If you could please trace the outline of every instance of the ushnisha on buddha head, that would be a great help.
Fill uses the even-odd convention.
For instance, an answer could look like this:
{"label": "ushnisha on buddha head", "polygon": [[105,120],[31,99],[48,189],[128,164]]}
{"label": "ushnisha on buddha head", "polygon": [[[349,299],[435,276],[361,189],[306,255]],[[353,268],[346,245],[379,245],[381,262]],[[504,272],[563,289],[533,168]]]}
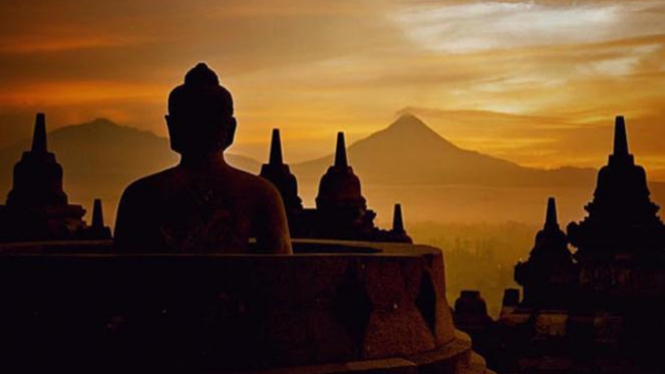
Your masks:
{"label": "ushnisha on buddha head", "polygon": [[172,149],[182,155],[202,155],[225,150],[233,143],[237,123],[234,116],[233,99],[229,91],[219,84],[219,77],[204,63],[199,63],[186,74],[184,84],[177,87],[170,93],[168,101],[168,115],[165,116],[169,132]]}

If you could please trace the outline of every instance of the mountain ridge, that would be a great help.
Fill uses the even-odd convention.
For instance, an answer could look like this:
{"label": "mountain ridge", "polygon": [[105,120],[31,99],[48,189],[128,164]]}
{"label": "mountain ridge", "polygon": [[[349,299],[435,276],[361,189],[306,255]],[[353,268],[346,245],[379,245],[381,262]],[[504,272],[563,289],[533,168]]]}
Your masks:
{"label": "mountain ridge", "polygon": [[[461,148],[446,139],[412,114],[403,114],[388,127],[351,144],[347,149],[350,164],[365,183],[408,183],[465,184],[518,187],[564,185],[586,185],[595,178],[595,169],[587,168],[565,167],[550,170],[524,167],[509,161],[475,151]],[[314,178],[324,172],[333,157],[332,153],[326,156],[292,165],[297,177]]]}
{"label": "mountain ridge", "polygon": [[[560,196],[565,203],[562,207],[562,215],[579,218],[582,208],[592,195],[596,170],[567,167],[552,170],[532,169],[474,151],[460,148],[437,133],[415,116],[398,118],[389,126],[349,145],[348,152],[349,164],[360,178],[368,204],[380,214],[379,219],[387,220],[395,202],[403,202],[409,219],[420,220],[468,221],[477,220],[533,222],[541,216],[542,204],[548,196]],[[48,133],[48,146],[63,166],[65,190],[73,203],[89,206],[94,198],[103,198],[107,220],[112,224],[120,195],[126,186],[134,180],[176,164],[179,156],[170,150],[169,141],[150,132],[116,124],[107,118],[64,127]],[[321,177],[332,163],[332,152],[326,156],[301,163],[292,164],[291,169],[299,182],[301,196],[306,205],[311,206]],[[26,139],[11,146],[0,149],[0,200],[3,200],[10,188],[13,166],[30,146],[30,140]],[[258,173],[261,162],[240,155],[227,155],[231,164],[254,174]],[[649,183],[658,198],[665,196],[665,184]],[[331,138],[330,151],[336,149]],[[520,212],[515,209],[518,204]]]}
{"label": "mountain ridge", "polygon": [[[113,221],[118,200],[125,187],[135,180],[177,164],[179,156],[170,149],[169,140],[158,136],[151,132],[121,125],[105,118],[99,118],[92,121],[62,127],[49,132],[47,136],[47,148],[56,154],[56,158],[63,168],[63,181],[65,190],[71,202],[89,207],[95,198],[102,198],[105,206],[104,210],[108,220]],[[23,139],[9,146],[0,149],[0,204],[4,203],[5,198],[11,187],[13,166],[19,161],[23,152],[30,149],[31,139]],[[248,157],[230,154],[226,156],[230,164],[257,174],[261,163]]]}
{"label": "mountain ridge", "polygon": [[[66,175],[70,168],[74,170],[88,168],[94,170],[102,166],[106,170],[116,170],[118,166],[127,167],[131,170],[137,169],[145,173],[156,172],[164,168],[174,165],[178,162],[179,156],[171,151],[168,139],[157,135],[150,131],[118,124],[106,118],[97,118],[91,121],[64,126],[48,132],[47,141],[49,151],[54,152],[58,161],[62,164]],[[13,166],[20,158],[22,153],[30,148],[31,139],[26,138],[0,149],[0,167],[5,168],[9,162]],[[228,154],[229,162],[241,168],[257,172],[261,163],[249,157],[233,154]],[[102,159],[111,156],[118,156],[121,152],[116,151],[120,149],[127,151],[128,157],[116,158],[113,163]],[[86,158],[88,163],[96,164],[77,167],[78,163],[73,161],[82,157]],[[1,181],[5,176],[0,176]]]}
{"label": "mountain ridge", "polygon": [[[459,147],[439,134],[414,115],[407,113],[401,115],[387,127],[351,144],[347,149],[351,165],[365,183],[396,184],[470,184],[488,186],[508,186],[515,187],[573,185],[588,185],[595,177],[595,169],[570,167],[563,167],[549,170],[524,167],[512,162]],[[66,176],[88,174],[88,177],[104,178],[110,174],[126,182],[160,170],[177,163],[179,156],[170,150],[168,140],[149,131],[121,125],[105,118],[98,118],[91,121],[62,127],[48,133],[48,144],[63,165]],[[332,162],[333,154],[291,165],[296,177],[305,181],[317,181]],[[0,149],[0,168],[9,170],[29,146],[31,140],[25,139],[11,146]],[[260,168],[261,162],[242,155],[229,154],[228,159],[232,165],[256,174]],[[0,186],[6,186],[11,173],[3,173],[0,177]]]}

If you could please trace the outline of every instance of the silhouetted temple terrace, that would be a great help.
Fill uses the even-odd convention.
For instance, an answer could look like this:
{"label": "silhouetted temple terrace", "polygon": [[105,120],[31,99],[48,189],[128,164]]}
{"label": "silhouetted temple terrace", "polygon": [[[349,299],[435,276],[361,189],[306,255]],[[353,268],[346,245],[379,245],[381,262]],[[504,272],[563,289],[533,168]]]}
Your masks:
{"label": "silhouetted temple terrace", "polygon": [[48,149],[45,115],[37,114],[31,147],[15,166],[13,184],[5,205],[0,206],[0,333],[1,369],[22,365],[23,371],[230,373],[482,373],[545,373],[560,372],[663,373],[661,340],[665,333],[665,225],[658,215],[659,207],[651,201],[646,173],[630,153],[625,118],[615,118],[613,150],[606,165],[599,170],[596,187],[585,218],[561,230],[555,197],[547,199],[543,224],[526,259],[514,265],[514,279],[524,290],[506,289],[498,321],[488,315],[486,302],[477,290],[463,290],[451,310],[447,300],[443,255],[437,248],[413,244],[405,229],[401,204],[394,205],[392,228],[379,229],[347,154],[344,133],[337,133],[334,159],[320,180],[315,208],[305,208],[298,192],[298,180],[284,159],[279,129],[273,129],[268,162],[257,177],[227,165],[224,152],[233,142],[237,126],[231,94],[205,64],[197,64],[170,94],[167,121],[172,149],[182,156],[178,165],[134,182],[126,189],[119,207],[115,242],[104,223],[101,200],[95,198],[90,226],[83,219],[86,210],[70,203],[63,187],[63,168]]}
{"label": "silhouetted temple terrace", "polygon": [[[33,147],[16,166],[14,187],[3,210],[3,235],[11,242],[0,244],[0,342],[1,372],[172,373],[416,373],[475,374],[490,373],[483,358],[472,351],[469,336],[455,329],[447,300],[443,256],[438,248],[411,244],[405,231],[400,206],[395,205],[393,230],[380,230],[373,226],[374,213],[367,208],[358,179],[347,161],[343,134],[339,133],[335,162],[321,180],[316,209],[303,209],[297,190],[297,181],[283,162],[278,130],[273,133],[270,162],[262,168],[262,178],[231,168],[224,160],[224,150],[233,142],[236,126],[231,95],[219,82],[217,75],[203,63],[188,72],[184,83],[171,92],[167,121],[172,149],[182,155],[179,165],[130,184],[123,195],[117,219],[115,243],[107,239],[111,232],[103,224],[101,201],[95,200],[91,227],[82,222],[83,208],[69,204],[62,188],[62,170],[46,147],[44,116],[38,116]],[[297,238],[291,245],[286,215]],[[400,241],[406,243],[380,243],[376,241]]]}
{"label": "silhouetted temple terrace", "polygon": [[83,218],[86,212],[82,206],[69,204],[67,195],[63,189],[63,169],[57,162],[54,154],[48,151],[46,131],[46,119],[44,113],[39,113],[36,117],[31,149],[23,153],[21,160],[14,167],[13,187],[8,195],[6,205],[0,207],[0,241],[9,242],[42,241],[85,239],[110,239],[110,231],[103,223],[101,200],[95,200],[92,227],[87,226]]}
{"label": "silhouetted temple terrace", "polygon": [[641,166],[635,164],[634,157],[629,151],[624,117],[616,117],[614,145],[613,153],[609,157],[608,164],[600,169],[593,201],[584,208],[589,214],[582,222],[569,224],[568,231],[571,243],[579,249],[579,256],[600,257],[614,256],[618,254],[636,254],[643,251],[655,251],[665,249],[665,227],[657,214],[659,207],[651,201],[645,171]]}
{"label": "silhouetted temple terrace", "polygon": [[[515,279],[524,289],[522,301],[516,288],[505,291],[502,311],[498,321],[481,325],[465,322],[488,317],[482,308],[455,308],[455,318],[459,328],[470,333],[474,341],[474,347],[490,361],[490,367],[502,373],[602,372],[623,373],[660,373],[665,369],[660,341],[665,333],[665,227],[657,214],[659,207],[651,201],[644,169],[635,163],[633,155],[629,153],[625,119],[620,115],[615,122],[614,148],[607,165],[600,169],[592,202],[585,207],[588,215],[582,222],[568,224],[568,236],[559,228],[554,198],[549,199],[544,227],[538,234],[527,261],[518,263],[515,268]],[[468,297],[462,296],[456,304],[466,305]],[[573,254],[568,247],[569,241],[578,250]]]}
{"label": "silhouetted temple terrace", "polygon": [[285,206],[292,238],[315,238],[353,240],[383,242],[413,242],[404,229],[401,205],[395,204],[392,230],[379,229],[373,224],[377,213],[367,208],[366,200],[362,195],[360,178],[354,174],[347,157],[344,133],[337,133],[336,149],[333,164],[321,178],[315,209],[303,208],[301,199],[298,195],[297,180],[283,160],[279,129],[273,129],[269,163],[262,166],[260,176],[272,182],[279,189]]}

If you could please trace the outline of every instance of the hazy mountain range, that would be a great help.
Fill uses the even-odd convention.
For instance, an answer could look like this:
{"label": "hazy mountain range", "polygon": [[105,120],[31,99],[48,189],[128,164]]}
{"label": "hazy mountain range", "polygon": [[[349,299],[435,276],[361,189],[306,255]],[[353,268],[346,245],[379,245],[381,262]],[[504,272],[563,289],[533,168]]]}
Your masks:
{"label": "hazy mountain range", "polygon": [[[350,145],[348,149],[349,162],[361,179],[369,205],[384,214],[379,220],[385,222],[392,203],[398,200],[405,204],[406,211],[419,220],[479,220],[531,220],[542,210],[540,205],[548,194],[566,195],[572,210],[574,203],[578,211],[572,214],[579,217],[584,202],[590,198],[595,180],[595,169],[567,168],[545,170],[523,167],[511,162],[457,147],[412,115],[404,115],[386,128]],[[119,125],[103,118],[92,122],[64,127],[48,134],[49,149],[55,153],[65,172],[65,187],[71,201],[88,206],[94,197],[104,198],[108,218],[113,219],[118,198],[126,185],[135,179],[175,164],[179,157],[169,149],[169,141],[152,133]],[[298,178],[305,203],[309,205],[316,192],[318,180],[332,162],[333,154],[290,166]],[[30,139],[0,150],[0,193],[5,196],[10,187],[12,169],[24,150],[29,149]],[[256,174],[262,162],[239,155],[228,155],[228,161],[235,166]],[[652,184],[652,189],[663,190],[661,184]],[[510,204],[520,205],[511,211]]]}
{"label": "hazy mountain range", "polygon": [[[369,183],[392,184],[465,184],[496,187],[583,186],[593,182],[596,172],[592,169],[566,168],[547,170],[522,167],[514,163],[458,147],[441,136],[415,116],[406,113],[388,127],[369,136],[349,146],[348,151],[350,163],[362,180]],[[304,179],[311,178],[318,179],[332,161],[332,154],[318,159],[294,165],[293,169],[296,175]]]}

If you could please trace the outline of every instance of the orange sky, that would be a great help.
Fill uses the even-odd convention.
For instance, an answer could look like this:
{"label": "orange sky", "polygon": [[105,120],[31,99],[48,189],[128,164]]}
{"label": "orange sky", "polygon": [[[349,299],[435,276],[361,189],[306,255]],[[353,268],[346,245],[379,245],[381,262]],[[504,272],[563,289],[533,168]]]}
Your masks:
{"label": "orange sky", "polygon": [[384,127],[403,110],[415,112],[443,136],[459,145],[531,166],[554,167],[565,165],[598,166],[604,163],[611,144],[611,124],[615,113],[627,116],[631,146],[639,162],[648,168],[650,179],[665,181],[665,1],[536,1],[292,0],[182,1],[122,0],[99,2],[76,0],[3,0],[0,4],[0,147],[29,134],[34,111],[46,111],[51,129],[100,117],[165,135],[163,119],[167,94],[197,61],[208,61],[234,95],[240,125],[234,152],[265,160],[271,127],[281,127],[287,161],[293,162],[330,153],[335,131],[344,130],[352,141]]}

